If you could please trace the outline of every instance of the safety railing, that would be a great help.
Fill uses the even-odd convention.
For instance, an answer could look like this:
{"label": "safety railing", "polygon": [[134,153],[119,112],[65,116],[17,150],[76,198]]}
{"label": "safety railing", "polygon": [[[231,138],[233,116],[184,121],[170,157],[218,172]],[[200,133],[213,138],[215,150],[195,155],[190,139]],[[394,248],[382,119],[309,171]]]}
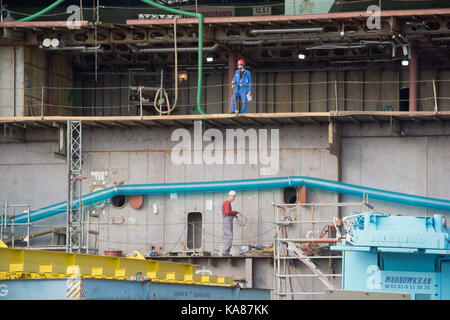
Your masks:
{"label": "safety railing", "polygon": [[[274,228],[274,295],[276,299],[285,299],[289,297],[302,296],[306,297],[311,296],[324,295],[325,291],[314,291],[315,285],[310,283],[313,290],[303,287],[302,280],[309,279],[320,280],[327,289],[338,289],[331,279],[343,277],[341,273],[324,272],[315,264],[319,261],[329,260],[328,269],[332,271],[331,265],[333,260],[338,260],[342,258],[340,255],[320,254],[320,248],[324,248],[323,245],[331,245],[340,241],[336,225],[337,210],[342,207],[357,208],[362,211],[372,209],[365,196],[363,202],[333,203],[317,203],[273,204],[275,209]],[[319,208],[325,208],[327,216],[334,215],[333,219],[316,219]],[[299,259],[311,273],[299,272],[293,262]],[[292,279],[300,281],[295,289]],[[309,229],[306,234],[303,225]],[[297,291],[299,286],[304,291]],[[334,229],[336,234],[331,234]],[[304,219],[299,217],[311,217]],[[322,228],[317,229],[318,225]]]}
{"label": "safety railing", "polygon": [[[187,114],[197,113],[195,104],[190,97],[195,96],[196,86],[190,86],[185,82],[181,82],[177,88],[162,88],[158,85],[154,86],[137,86],[83,87],[32,87],[0,88],[0,93],[15,92],[17,96],[23,96],[24,104],[11,104],[5,101],[0,107],[0,117],[38,117],[43,118],[49,116],[133,116]],[[398,81],[339,81],[302,82],[253,82],[252,100],[247,103],[249,112],[263,113],[290,112],[315,112],[368,111],[372,112],[383,111],[409,111],[409,98],[402,96],[401,90],[407,89],[409,83]],[[416,98],[417,111],[435,112],[450,111],[450,96],[448,92],[450,80],[419,80],[415,82],[420,89]],[[230,85],[225,83],[201,86],[208,98],[205,103],[206,108],[215,111],[210,113],[228,113],[232,98],[225,94]],[[178,102],[175,109],[171,107],[171,102],[177,92]],[[310,93],[300,96],[297,92],[305,90]],[[318,95],[320,91],[323,98]]]}

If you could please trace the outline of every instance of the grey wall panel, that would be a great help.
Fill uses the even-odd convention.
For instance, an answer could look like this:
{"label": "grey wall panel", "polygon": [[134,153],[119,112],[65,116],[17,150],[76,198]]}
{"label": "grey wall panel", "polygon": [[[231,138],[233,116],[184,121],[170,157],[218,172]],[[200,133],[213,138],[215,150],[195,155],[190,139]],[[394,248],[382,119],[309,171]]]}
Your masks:
{"label": "grey wall panel", "polygon": [[418,110],[423,111],[430,111],[434,110],[434,93],[432,80],[435,79],[435,70],[419,70],[418,78],[420,82],[418,82],[418,97],[419,97],[417,105],[418,105]]}
{"label": "grey wall panel", "polygon": [[345,95],[345,102],[346,110],[351,111],[361,111],[361,105],[363,96],[362,95],[362,70],[351,70],[346,72]]}
{"label": "grey wall panel", "polygon": [[311,74],[311,84],[310,88],[311,92],[311,107],[310,112],[327,112],[328,107],[325,94],[327,91],[327,76],[326,72],[317,71],[313,71]]}
{"label": "grey wall panel", "polygon": [[309,72],[305,71],[306,72],[294,72],[293,75],[293,104],[292,108],[294,112],[308,112],[309,108],[310,93],[309,88]]}
{"label": "grey wall panel", "polygon": [[427,192],[429,196],[439,198],[450,199],[450,190],[447,185],[448,181],[450,181],[450,137],[448,136],[427,137],[427,155],[428,185]]}
{"label": "grey wall panel", "polygon": [[399,89],[398,80],[398,76],[397,72],[389,70],[382,70],[381,73],[382,84],[381,85],[381,96],[380,100],[381,100],[380,104],[385,108],[387,106],[392,106],[393,110],[398,110]]}
{"label": "grey wall panel", "polygon": [[439,70],[438,75],[440,81],[437,81],[436,86],[437,84],[437,94],[440,99],[438,99],[438,110],[441,111],[446,111],[450,110],[450,81],[448,81],[450,78],[450,71],[440,71]]}
{"label": "grey wall panel", "polygon": [[222,95],[222,73],[212,74],[204,74],[205,85],[208,86],[206,90],[203,91],[206,96],[206,100],[203,101],[207,107],[207,113],[215,113],[219,114],[222,113],[222,107],[224,98]]}
{"label": "grey wall panel", "polygon": [[291,112],[291,104],[292,86],[291,73],[287,72],[280,72],[275,75],[276,79],[275,86],[275,101],[276,99],[275,108],[275,112]]}
{"label": "grey wall panel", "polygon": [[[342,178],[343,182],[365,186],[418,195],[427,196],[428,192],[429,178],[427,158],[427,137],[415,137],[393,138],[374,137],[372,138],[343,138]],[[376,212],[391,212],[401,214],[407,214],[424,215],[429,211],[425,209],[383,202],[383,201],[368,200],[375,205]],[[356,197],[343,196],[342,200],[349,201],[355,201]]]}

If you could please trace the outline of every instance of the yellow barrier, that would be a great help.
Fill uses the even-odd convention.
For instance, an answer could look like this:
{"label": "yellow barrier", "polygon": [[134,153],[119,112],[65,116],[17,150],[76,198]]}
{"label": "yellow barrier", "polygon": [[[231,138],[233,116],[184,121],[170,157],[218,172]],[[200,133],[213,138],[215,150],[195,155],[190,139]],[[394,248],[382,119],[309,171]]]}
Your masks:
{"label": "yellow barrier", "polygon": [[162,282],[169,282],[191,284],[201,284],[225,286],[232,285],[232,277],[205,276],[195,274],[196,265],[189,264],[151,260],[147,260],[137,251],[134,257],[123,258],[119,257],[67,253],[25,249],[17,249],[0,247],[0,279],[19,279],[27,278],[31,279],[44,278],[67,278],[74,274],[71,270],[76,269],[79,276],[83,278],[97,278],[123,280],[134,280],[138,279]]}

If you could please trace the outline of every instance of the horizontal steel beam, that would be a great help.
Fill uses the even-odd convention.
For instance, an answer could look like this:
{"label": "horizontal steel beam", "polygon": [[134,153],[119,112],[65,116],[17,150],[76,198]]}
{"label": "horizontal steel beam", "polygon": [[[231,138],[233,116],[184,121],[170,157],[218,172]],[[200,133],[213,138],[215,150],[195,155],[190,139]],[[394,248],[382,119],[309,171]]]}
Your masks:
{"label": "horizontal steel beam", "polygon": [[[232,287],[170,283],[166,283],[146,281],[131,281],[98,279],[74,278],[69,281],[65,279],[42,279],[8,280],[0,281],[0,300],[105,300],[208,300],[270,300],[270,290],[266,289],[251,289],[236,287]],[[170,316],[171,311],[164,310],[166,318],[177,318]]]}
{"label": "horizontal steel beam", "polygon": [[203,284],[223,286],[230,286],[233,278],[213,275],[200,275],[195,273],[196,265],[152,260],[147,260],[139,254],[134,257],[118,257],[43,251],[24,249],[0,248],[0,279],[14,279],[67,278],[73,276],[79,276],[85,278],[99,278],[125,280],[141,279],[162,282],[169,282],[195,284]]}

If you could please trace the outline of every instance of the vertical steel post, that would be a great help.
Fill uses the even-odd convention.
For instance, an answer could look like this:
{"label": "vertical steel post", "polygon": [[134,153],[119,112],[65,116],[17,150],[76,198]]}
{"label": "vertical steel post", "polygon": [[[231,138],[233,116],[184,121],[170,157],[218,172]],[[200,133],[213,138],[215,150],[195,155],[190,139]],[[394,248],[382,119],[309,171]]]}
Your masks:
{"label": "vertical steel post", "polygon": [[418,64],[418,57],[417,52],[414,46],[410,46],[410,52],[409,75],[409,112],[413,112],[417,111],[417,92]]}
{"label": "vertical steel post", "polygon": [[14,215],[12,217],[11,232],[11,247],[14,247],[14,240],[15,224],[15,217],[14,219],[15,214],[14,212]]}
{"label": "vertical steel post", "polygon": [[[337,84],[337,80],[334,81],[335,98],[335,104],[336,112],[338,112],[338,97],[337,93],[338,95]],[[344,85],[345,87],[345,84]]]}
{"label": "vertical steel post", "polygon": [[234,76],[235,69],[236,67],[235,62],[236,64],[236,56],[234,53],[230,52],[228,54],[228,96],[230,100],[229,99],[228,108],[228,112],[231,112],[232,97],[233,93],[232,83],[231,83]]}
{"label": "vertical steel post", "polygon": [[44,114],[44,87],[42,87],[41,90],[41,120],[43,120]]}
{"label": "vertical steel post", "polygon": [[140,87],[139,90],[140,106],[140,116],[142,120],[143,118],[143,109],[142,94],[142,87]]}
{"label": "vertical steel post", "polygon": [[7,225],[6,220],[7,205],[7,201],[5,201],[4,206],[3,217],[1,225],[0,234],[0,240],[1,240],[5,239],[3,238],[5,226]]}
{"label": "vertical steel post", "polygon": [[67,213],[66,239],[67,247],[67,252],[81,253],[83,248],[83,216],[81,196],[82,196],[81,188],[82,184],[81,176],[82,170],[82,152],[81,148],[82,136],[82,125],[81,121],[68,120],[67,129],[68,140],[67,151],[68,173],[68,190]]}
{"label": "vertical steel post", "polygon": [[27,212],[28,210],[27,215],[27,247],[30,247],[30,235],[31,237],[30,233],[31,229],[30,231],[31,226],[30,219],[30,207],[28,204],[27,208]]}
{"label": "vertical steel post", "polygon": [[437,112],[438,112],[437,94],[436,83],[435,79],[434,78],[432,81],[433,86],[434,100],[434,111]]}

